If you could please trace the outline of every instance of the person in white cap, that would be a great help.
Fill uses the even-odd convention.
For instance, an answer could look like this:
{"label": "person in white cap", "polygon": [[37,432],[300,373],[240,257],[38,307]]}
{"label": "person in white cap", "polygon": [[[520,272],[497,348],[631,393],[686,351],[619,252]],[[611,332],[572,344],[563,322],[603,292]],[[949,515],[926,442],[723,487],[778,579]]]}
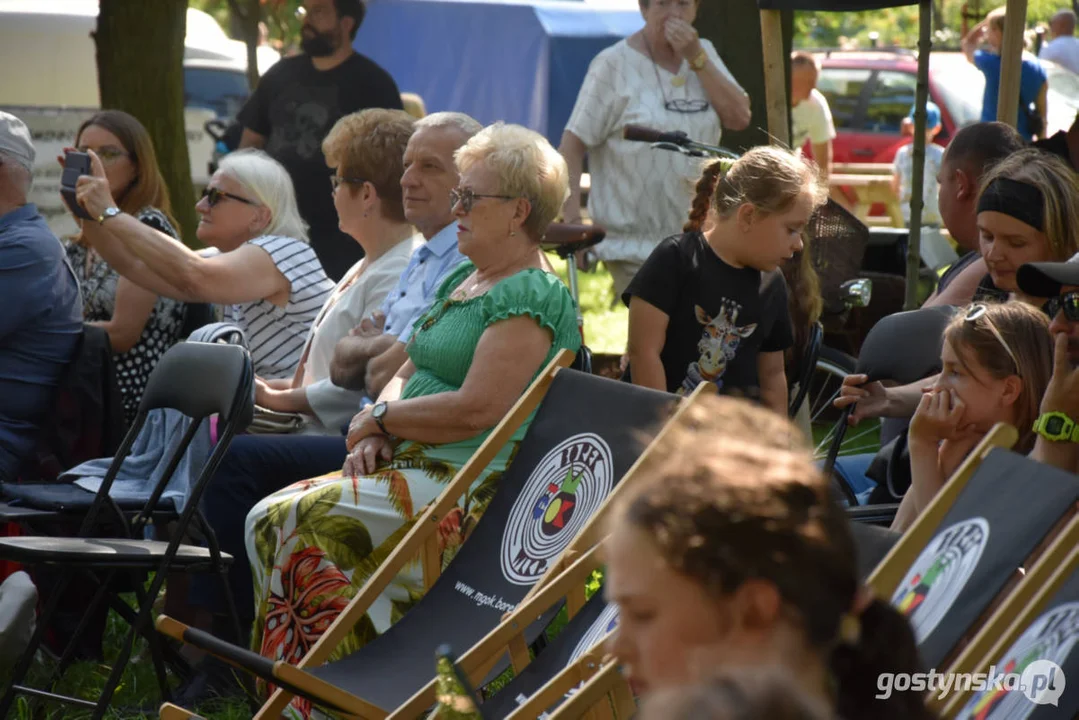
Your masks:
{"label": "person in white cap", "polygon": [[49,414],[60,377],[76,353],[82,330],[82,306],[77,281],[66,261],[63,248],[33,204],[28,202],[35,152],[26,124],[12,114],[0,112],[0,293],[5,311],[0,314],[0,463],[0,482],[14,481],[33,450],[39,426]]}

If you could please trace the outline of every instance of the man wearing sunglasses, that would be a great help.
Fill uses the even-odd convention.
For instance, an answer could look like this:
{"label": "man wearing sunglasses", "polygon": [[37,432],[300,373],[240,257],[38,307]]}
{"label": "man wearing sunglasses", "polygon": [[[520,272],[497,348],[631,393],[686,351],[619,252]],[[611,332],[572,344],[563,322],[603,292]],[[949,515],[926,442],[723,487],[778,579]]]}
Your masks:
{"label": "man wearing sunglasses", "polygon": [[368,108],[403,109],[399,91],[391,76],[373,61],[354,51],[352,45],[365,13],[362,0],[304,0],[298,15],[302,22],[302,54],[274,63],[236,118],[244,127],[240,147],[260,147],[285,166],[293,180],[300,213],[309,226],[310,241],[327,275],[337,282],[364,253],[352,238],[340,231],[331,191],[331,173],[321,151],[322,140],[342,116]]}
{"label": "man wearing sunglasses", "polygon": [[1032,455],[1035,459],[1073,473],[1079,472],[1079,363],[1079,254],[1065,263],[1033,263],[1022,265],[1017,272],[1017,284],[1021,291],[1032,296],[1049,298],[1045,308],[1050,317],[1050,329],[1055,341],[1055,349],[1053,373],[1040,407],[1040,415],[1035,426],[1038,436]]}

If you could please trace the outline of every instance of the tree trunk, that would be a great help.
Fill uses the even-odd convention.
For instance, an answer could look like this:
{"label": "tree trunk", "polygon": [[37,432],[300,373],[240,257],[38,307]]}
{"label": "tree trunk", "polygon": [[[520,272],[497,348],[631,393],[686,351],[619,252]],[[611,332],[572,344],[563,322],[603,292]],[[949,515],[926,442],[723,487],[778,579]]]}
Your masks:
{"label": "tree trunk", "polygon": [[261,9],[259,0],[229,0],[232,29],[242,38],[246,46],[247,68],[247,77],[250,89],[254,90],[260,77],[257,58],[257,49],[260,38],[259,25],[261,18]]}
{"label": "tree trunk", "polygon": [[[723,130],[722,142],[724,146],[736,151],[742,151],[769,142],[764,84],[763,53],[760,25],[760,13],[756,0],[725,0],[721,2],[700,2],[696,27],[701,36],[712,41],[730,71],[750,96],[753,116],[749,127],[741,131]],[[789,11],[783,11],[783,26],[785,55],[789,57],[793,35],[793,14]],[[786,71],[789,85],[789,59]]]}
{"label": "tree trunk", "polygon": [[187,0],[155,0],[151,2],[134,2],[130,0],[100,0],[100,9],[95,36],[101,107],[126,111],[136,117],[149,131],[169,193],[173,212],[181,226],[179,230],[186,244],[196,244],[195,200],[184,124],[183,61]]}

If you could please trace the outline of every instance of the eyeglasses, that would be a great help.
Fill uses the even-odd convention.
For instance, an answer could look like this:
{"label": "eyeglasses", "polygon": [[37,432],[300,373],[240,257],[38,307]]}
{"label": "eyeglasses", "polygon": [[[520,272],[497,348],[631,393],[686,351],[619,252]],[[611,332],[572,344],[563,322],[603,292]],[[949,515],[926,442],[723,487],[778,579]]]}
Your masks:
{"label": "eyeglasses", "polygon": [[335,192],[342,183],[361,185],[367,181],[366,179],[355,177],[343,177],[335,175],[331,177],[332,188]]}
{"label": "eyeglasses", "polygon": [[460,203],[463,211],[470,214],[477,199],[486,198],[509,200],[510,199],[517,199],[512,196],[491,194],[478,194],[469,188],[463,189],[455,189],[450,191],[450,195],[451,209]]}
{"label": "eyeglasses", "polygon": [[1002,335],[988,316],[987,317],[988,305],[978,303],[971,306],[968,311],[965,318],[965,322],[975,322],[979,319],[984,318],[986,325],[1008,354],[1016,369],[1016,374],[1021,376],[1020,366],[1016,356]]}
{"label": "eyeglasses", "polygon": [[108,164],[121,157],[130,157],[129,153],[117,148],[108,147],[104,147],[96,149],[87,147],[80,147],[76,149],[80,152],[85,153],[89,150],[93,150],[104,163]]}
{"label": "eyeglasses", "polygon": [[329,16],[329,8],[323,7],[317,7],[313,10],[309,10],[302,5],[296,9],[295,14],[296,19],[302,22],[308,17],[315,19]]}
{"label": "eyeglasses", "polygon": [[1045,311],[1051,320],[1056,317],[1059,312],[1063,311],[1065,318],[1070,322],[1079,322],[1079,292],[1074,291],[1061,294],[1055,297],[1049,299],[1045,306]]}
{"label": "eyeglasses", "polygon": [[259,204],[255,201],[211,187],[205,187],[201,197],[207,200],[209,207],[213,208],[223,199],[230,199],[254,206]]}
{"label": "eyeglasses", "polygon": [[707,101],[700,99],[693,99],[684,98],[680,99],[676,99],[665,102],[665,109],[669,111],[687,114],[699,113],[710,109],[710,105]]}

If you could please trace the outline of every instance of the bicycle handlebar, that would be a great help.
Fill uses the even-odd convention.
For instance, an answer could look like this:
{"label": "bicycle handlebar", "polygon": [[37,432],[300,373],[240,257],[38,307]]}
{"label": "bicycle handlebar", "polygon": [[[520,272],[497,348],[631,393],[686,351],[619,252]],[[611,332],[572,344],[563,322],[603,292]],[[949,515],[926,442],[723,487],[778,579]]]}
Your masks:
{"label": "bicycle handlebar", "polygon": [[623,138],[627,140],[636,142],[659,143],[665,142],[681,146],[685,145],[689,140],[688,136],[683,132],[665,132],[645,126],[630,124],[624,127],[623,134]]}

